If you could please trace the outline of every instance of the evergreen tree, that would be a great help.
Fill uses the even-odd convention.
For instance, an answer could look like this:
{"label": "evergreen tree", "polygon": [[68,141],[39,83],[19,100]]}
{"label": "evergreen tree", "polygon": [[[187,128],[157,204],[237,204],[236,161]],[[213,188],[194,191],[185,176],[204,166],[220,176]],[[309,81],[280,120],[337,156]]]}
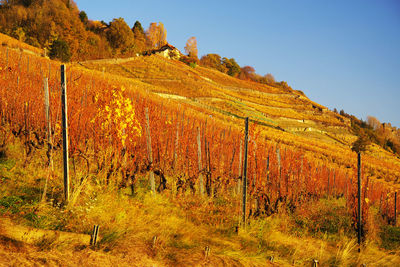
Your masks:
{"label": "evergreen tree", "polygon": [[63,40],[55,40],[50,47],[50,51],[49,55],[51,59],[58,59],[62,61],[63,62],[67,62],[70,60],[71,56],[68,44]]}
{"label": "evergreen tree", "polygon": [[136,21],[132,29],[132,30],[135,34],[135,30],[138,33],[140,33],[144,35],[144,30],[140,22],[138,21]]}

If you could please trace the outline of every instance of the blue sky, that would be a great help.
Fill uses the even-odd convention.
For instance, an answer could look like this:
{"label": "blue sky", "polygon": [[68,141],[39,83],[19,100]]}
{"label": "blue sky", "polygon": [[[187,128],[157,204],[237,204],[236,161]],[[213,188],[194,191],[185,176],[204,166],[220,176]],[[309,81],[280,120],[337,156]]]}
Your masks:
{"label": "blue sky", "polygon": [[223,56],[235,58],[241,66],[248,65],[253,66],[258,74],[272,73],[278,81],[284,80],[295,89],[301,90],[312,100],[333,109],[343,110],[365,120],[368,115],[376,116],[381,122],[389,122],[400,128],[400,0],[337,0],[333,1],[289,0],[230,1],[222,0],[185,1],[175,0],[130,1],[126,0],[107,1],[101,0],[76,0],[79,9],[85,11],[90,19],[108,21],[122,16],[131,27],[138,19],[145,29],[153,22],[162,22],[166,28],[168,41],[182,51],[188,38],[196,36],[200,56],[209,53],[217,53]]}

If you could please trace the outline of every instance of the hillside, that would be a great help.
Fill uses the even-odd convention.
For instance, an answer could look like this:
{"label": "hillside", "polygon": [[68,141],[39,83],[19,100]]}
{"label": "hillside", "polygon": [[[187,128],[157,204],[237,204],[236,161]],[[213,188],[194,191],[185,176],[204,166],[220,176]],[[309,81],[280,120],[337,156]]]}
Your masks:
{"label": "hillside", "polygon": [[[342,164],[346,164],[352,153],[350,149],[352,144],[357,138],[351,127],[350,119],[333,112],[322,106],[310,100],[301,92],[294,90],[286,90],[249,81],[240,80],[215,70],[199,66],[192,68],[181,62],[154,55],[126,59],[121,63],[115,60],[105,60],[81,62],[73,64],[77,66],[82,66],[90,70],[95,70],[140,81],[148,85],[149,91],[162,98],[171,99],[175,102],[187,104],[194,109],[206,114],[210,114],[230,123],[237,124],[247,116],[262,127],[269,139],[320,154],[319,158],[333,160]],[[391,181],[399,179],[400,158],[375,145],[366,153],[376,165],[372,168],[381,168],[388,163],[386,170],[390,175],[375,175],[380,179],[386,176],[385,180]]]}
{"label": "hillside", "polygon": [[[358,253],[355,238],[356,187],[356,154],[351,151],[351,145],[357,138],[353,132],[348,118],[332,112],[309,99],[301,92],[238,79],[214,70],[198,66],[193,68],[181,62],[154,55],[130,58],[80,62],[66,64],[71,192],[69,203],[64,201],[63,187],[60,73],[60,62],[50,60],[39,53],[26,53],[31,48],[10,38],[0,49],[0,258],[0,264],[28,265],[40,264],[61,265],[182,266],[305,266],[317,258],[322,265],[345,266],[394,266],[400,263],[399,246],[400,233],[395,221],[394,192],[399,189],[400,158],[376,145],[370,145],[362,157],[363,193],[363,238],[362,252]],[[27,235],[34,230],[30,228],[81,234],[87,239],[95,223],[101,226],[99,245],[73,244],[44,236],[33,242],[9,229],[26,229]],[[244,147],[244,117],[250,117],[248,153],[246,223],[241,223],[241,211]],[[47,83],[49,91],[49,119],[46,118],[45,88]]]}

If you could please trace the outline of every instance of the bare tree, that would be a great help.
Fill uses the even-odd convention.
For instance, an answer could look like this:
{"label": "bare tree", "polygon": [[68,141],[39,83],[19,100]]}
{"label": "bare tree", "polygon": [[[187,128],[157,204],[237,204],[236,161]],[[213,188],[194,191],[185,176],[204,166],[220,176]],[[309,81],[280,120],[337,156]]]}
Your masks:
{"label": "bare tree", "polygon": [[368,125],[369,125],[375,130],[377,130],[381,128],[381,122],[375,117],[371,116],[367,116],[367,121]]}
{"label": "bare tree", "polygon": [[187,42],[185,47],[185,51],[189,57],[196,58],[198,58],[198,54],[197,43],[196,37],[190,37]]}
{"label": "bare tree", "polygon": [[154,23],[151,23],[147,31],[146,30],[146,35],[149,42],[150,47],[153,48],[157,49],[161,47],[166,44],[167,44],[167,33],[163,25],[160,21],[157,25],[157,23],[153,22]]}

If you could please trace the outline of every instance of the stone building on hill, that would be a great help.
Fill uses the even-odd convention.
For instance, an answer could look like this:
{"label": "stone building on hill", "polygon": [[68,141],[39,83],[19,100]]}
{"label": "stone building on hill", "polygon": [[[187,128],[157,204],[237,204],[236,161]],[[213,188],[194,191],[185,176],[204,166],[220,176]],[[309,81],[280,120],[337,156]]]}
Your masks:
{"label": "stone building on hill", "polygon": [[142,55],[149,55],[156,54],[162,56],[166,58],[178,60],[182,55],[182,53],[175,47],[167,43],[167,44],[158,49],[147,51]]}

